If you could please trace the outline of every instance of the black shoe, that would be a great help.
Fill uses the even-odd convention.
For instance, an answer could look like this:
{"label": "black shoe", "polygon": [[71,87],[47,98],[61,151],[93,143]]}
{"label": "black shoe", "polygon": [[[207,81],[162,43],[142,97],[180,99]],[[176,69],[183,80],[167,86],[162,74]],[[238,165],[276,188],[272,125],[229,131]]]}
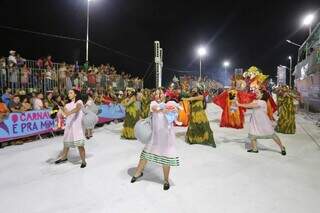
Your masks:
{"label": "black shoe", "polygon": [[90,137],[91,136],[86,136],[86,140],[87,138],[89,141]]}
{"label": "black shoe", "polygon": [[284,157],[286,154],[286,150],[284,146],[282,150],[281,149],[281,153]]}
{"label": "black shoe", "polygon": [[247,152],[254,153],[258,153],[260,151],[251,149],[249,150],[247,150]]}
{"label": "black shoe", "polygon": [[67,161],[69,159],[65,158],[67,159],[59,159],[54,162],[55,164],[59,164]]}
{"label": "black shoe", "polygon": [[171,187],[170,186],[169,182],[165,182],[163,186],[163,190],[167,190]]}
{"label": "black shoe", "polygon": [[132,183],[136,182],[136,180],[143,176],[143,173],[142,173],[137,177],[133,176],[131,180],[131,184]]}
{"label": "black shoe", "polygon": [[81,166],[79,167],[81,168],[85,168],[87,164],[85,163],[87,162],[82,162]]}
{"label": "black shoe", "polygon": [[216,144],[214,142],[212,145],[213,148],[216,148]]}

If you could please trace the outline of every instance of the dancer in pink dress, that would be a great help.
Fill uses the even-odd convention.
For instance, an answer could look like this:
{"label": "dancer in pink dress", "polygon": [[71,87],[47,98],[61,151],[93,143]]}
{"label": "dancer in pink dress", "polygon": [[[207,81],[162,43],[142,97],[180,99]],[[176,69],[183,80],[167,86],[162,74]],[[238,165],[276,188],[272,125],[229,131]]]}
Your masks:
{"label": "dancer in pink dress", "polygon": [[64,143],[64,147],[63,152],[59,159],[54,162],[57,164],[67,161],[67,157],[70,147],[73,148],[78,147],[79,153],[82,161],[81,168],[85,168],[86,167],[84,143],[85,139],[82,123],[83,114],[82,110],[83,106],[83,102],[80,99],[80,93],[77,91],[72,89],[68,91],[68,96],[70,101],[64,108],[60,108],[63,114],[66,119],[65,124],[66,122],[64,133],[64,137],[63,139]]}
{"label": "dancer in pink dress", "polygon": [[252,149],[248,150],[248,152],[257,153],[258,153],[257,144],[257,139],[273,139],[279,146],[281,150],[281,155],[286,155],[286,151],[284,146],[282,144],[280,139],[275,133],[272,123],[269,118],[267,112],[267,105],[268,95],[266,91],[265,91],[260,90],[256,91],[256,100],[249,104],[241,104],[237,102],[238,107],[251,108],[252,110],[252,114],[250,120],[249,133],[249,137],[251,141]]}
{"label": "dancer in pink dress", "polygon": [[164,184],[163,189],[166,190],[170,189],[169,178],[170,166],[179,166],[179,159],[177,156],[175,146],[175,134],[174,129],[170,127],[165,115],[166,111],[161,108],[161,104],[163,104],[165,100],[164,92],[159,88],[155,93],[155,100],[151,102],[150,106],[150,110],[152,113],[152,137],[150,142],[146,145],[141,154],[139,164],[135,173],[130,182],[133,183],[139,178],[143,176],[143,171],[146,164],[149,161],[159,164],[163,166],[164,180]]}

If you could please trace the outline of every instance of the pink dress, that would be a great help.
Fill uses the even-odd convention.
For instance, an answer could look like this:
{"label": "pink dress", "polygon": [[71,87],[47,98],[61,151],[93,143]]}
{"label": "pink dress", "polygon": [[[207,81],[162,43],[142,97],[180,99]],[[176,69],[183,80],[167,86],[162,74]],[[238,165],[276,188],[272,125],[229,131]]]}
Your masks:
{"label": "pink dress", "polygon": [[[64,137],[63,139],[65,148],[66,147],[75,147],[84,146],[85,137],[84,134],[82,123],[83,114],[82,109],[77,113],[76,113],[69,115],[66,119],[65,124]],[[83,103],[80,99],[76,102],[71,102],[65,105],[67,111],[70,111],[76,108],[77,103],[81,104],[81,105],[83,109]]]}
{"label": "pink dress", "polygon": [[158,164],[172,166],[179,166],[179,159],[177,156],[175,146],[175,133],[173,128],[169,128],[169,125],[164,113],[162,112],[153,112],[154,107],[160,107],[161,103],[157,103],[156,101],[152,101],[150,105],[150,112],[152,112],[152,135],[151,141],[147,144],[142,152],[140,157],[141,159],[150,161]]}
{"label": "pink dress", "polygon": [[261,100],[257,100],[257,103],[259,107],[253,109],[253,111],[250,119],[249,132],[249,138],[252,139],[264,139],[273,138],[275,134],[274,127],[273,129],[272,123],[268,116],[267,111],[267,104],[265,101]]}

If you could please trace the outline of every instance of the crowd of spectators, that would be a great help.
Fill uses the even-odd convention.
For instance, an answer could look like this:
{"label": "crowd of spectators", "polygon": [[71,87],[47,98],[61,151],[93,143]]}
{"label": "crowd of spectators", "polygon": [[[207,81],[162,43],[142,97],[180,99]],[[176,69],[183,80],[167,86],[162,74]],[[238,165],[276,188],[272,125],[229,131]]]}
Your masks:
{"label": "crowd of spectators", "polygon": [[13,50],[10,50],[8,58],[0,57],[0,92],[4,92],[6,88],[11,88],[14,92],[18,90],[23,90],[27,92],[40,91],[44,93],[57,87],[62,93],[74,87],[80,89],[85,89],[90,88],[96,90],[100,90],[117,89],[122,90],[127,87],[131,87],[137,89],[141,89],[143,86],[143,81],[137,77],[133,77],[129,74],[122,71],[120,72],[113,66],[109,64],[103,64],[99,66],[89,66],[85,64],[79,67],[78,63],[74,64],[58,63],[53,62],[52,56],[43,57],[38,59],[37,61],[27,60],[23,58]]}
{"label": "crowd of spectators", "polygon": [[[103,104],[120,103],[126,95],[126,88],[132,88],[139,92],[143,87],[143,81],[138,78],[133,78],[131,75],[124,72],[118,72],[115,67],[109,64],[103,64],[99,66],[89,66],[86,64],[81,67],[77,63],[73,65],[67,64],[64,62],[59,64],[53,62],[52,56],[43,57],[35,61],[26,60],[14,51],[12,49],[8,58],[2,57],[0,60],[0,119],[5,117],[9,112],[23,112],[31,110],[36,110],[49,109],[54,107],[54,103],[67,103],[67,99],[66,92],[72,88],[75,88],[86,93],[90,93],[97,104]],[[172,83],[184,90],[189,90],[194,87],[199,85],[209,93],[213,94],[223,87],[220,83],[210,79],[205,76],[201,79],[195,76],[183,75],[178,78],[174,77]]]}
{"label": "crowd of spectators", "polygon": [[[45,96],[42,92],[33,92],[27,93],[23,90],[17,91],[13,93],[11,88],[7,88],[1,97],[0,102],[0,116],[4,117],[7,113],[12,112],[24,112],[32,110],[36,110],[51,109],[55,106],[55,103],[59,103],[60,106],[64,106],[64,104],[68,102],[68,99],[66,93],[60,93],[57,87],[54,90],[45,92]],[[96,104],[107,104],[105,105],[120,103],[126,95],[126,91],[118,90],[93,90],[89,89],[87,90],[82,90],[82,93],[90,94],[93,98]]]}

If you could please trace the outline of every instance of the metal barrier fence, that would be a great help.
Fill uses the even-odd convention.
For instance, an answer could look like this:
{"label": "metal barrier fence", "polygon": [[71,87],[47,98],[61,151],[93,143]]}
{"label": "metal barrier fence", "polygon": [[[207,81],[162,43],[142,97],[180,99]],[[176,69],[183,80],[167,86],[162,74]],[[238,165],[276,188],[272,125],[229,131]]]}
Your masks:
{"label": "metal barrier fence", "polygon": [[93,89],[105,90],[110,89],[119,90],[123,90],[127,87],[132,87],[136,89],[143,89],[143,81],[139,79],[126,79],[120,75],[108,75],[104,73],[98,74],[94,74],[96,79],[95,84],[90,84],[88,80],[88,73],[83,73],[79,72],[73,67],[70,73],[64,70],[62,76],[62,72],[60,69],[65,65],[57,63],[53,63],[49,68],[44,68],[38,65],[36,61],[30,60],[25,60],[25,66],[11,66],[0,64],[0,93],[4,93],[6,88],[11,88],[14,93],[17,91],[23,90],[26,92],[41,91],[45,93],[56,88],[61,92],[75,87],[81,89],[85,89],[89,87]]}

